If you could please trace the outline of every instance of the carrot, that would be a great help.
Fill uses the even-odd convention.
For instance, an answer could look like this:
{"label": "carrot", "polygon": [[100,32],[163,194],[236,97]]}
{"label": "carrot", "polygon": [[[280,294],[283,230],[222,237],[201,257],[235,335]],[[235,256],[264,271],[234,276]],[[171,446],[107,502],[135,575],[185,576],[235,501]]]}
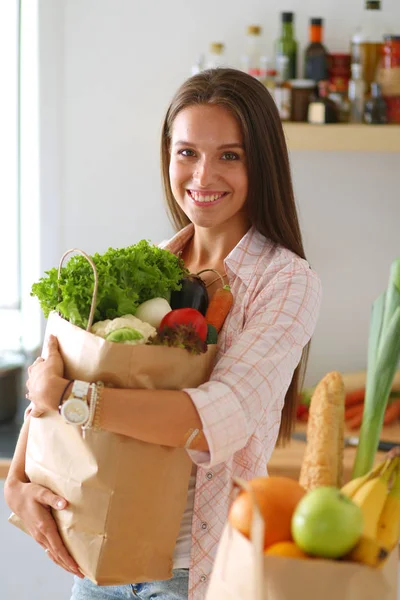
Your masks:
{"label": "carrot", "polygon": [[226,285],[219,289],[214,294],[211,299],[205,315],[207,323],[214,326],[219,333],[231,308],[233,303],[233,297],[230,286]]}
{"label": "carrot", "polygon": [[357,404],[353,406],[351,406],[345,409],[345,419],[346,421],[356,416],[360,413],[362,414],[362,413],[364,409],[364,403],[360,403],[362,404]]}
{"label": "carrot", "polygon": [[356,429],[360,428],[362,423],[363,417],[363,410],[358,413],[358,414],[354,416],[346,422],[346,426],[350,429]]}
{"label": "carrot", "polygon": [[392,423],[397,420],[400,416],[400,399],[398,399],[394,401],[390,403],[390,404],[386,409],[384,419],[384,425],[387,425]]}
{"label": "carrot", "polygon": [[345,404],[346,408],[351,406],[356,405],[362,402],[364,402],[365,394],[365,388],[363,387],[364,388],[359,388],[355,390],[353,390],[347,393],[345,399]]}

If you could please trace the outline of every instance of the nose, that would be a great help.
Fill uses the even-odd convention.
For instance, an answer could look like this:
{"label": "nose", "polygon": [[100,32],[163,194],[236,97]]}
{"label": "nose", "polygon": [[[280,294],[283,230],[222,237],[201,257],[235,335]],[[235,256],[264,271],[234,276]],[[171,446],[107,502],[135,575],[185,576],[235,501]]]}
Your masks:
{"label": "nose", "polygon": [[201,187],[206,187],[211,183],[215,174],[211,159],[203,158],[197,161],[195,170],[193,174],[193,178],[196,184],[197,184]]}

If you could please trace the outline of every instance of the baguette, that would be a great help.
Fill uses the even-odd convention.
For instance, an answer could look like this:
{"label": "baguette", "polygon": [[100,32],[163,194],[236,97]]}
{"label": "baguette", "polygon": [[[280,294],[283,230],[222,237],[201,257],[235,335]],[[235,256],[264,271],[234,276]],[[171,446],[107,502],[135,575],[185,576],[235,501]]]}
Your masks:
{"label": "baguette", "polygon": [[343,476],[344,422],[345,396],[344,384],[341,374],[337,372],[329,372],[318,384],[311,399],[307,429],[307,443],[300,473],[299,482],[306,491],[322,486],[330,486],[341,487]]}

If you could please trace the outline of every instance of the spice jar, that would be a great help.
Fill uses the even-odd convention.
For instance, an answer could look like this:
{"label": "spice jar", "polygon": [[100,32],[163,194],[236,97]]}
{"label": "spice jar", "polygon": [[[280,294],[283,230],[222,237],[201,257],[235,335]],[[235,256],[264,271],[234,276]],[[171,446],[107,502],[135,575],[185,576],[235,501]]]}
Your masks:
{"label": "spice jar", "polygon": [[291,89],[291,109],[290,120],[297,122],[307,122],[308,107],[312,94],[316,88],[316,81],[309,79],[296,79],[289,81]]}
{"label": "spice jar", "polygon": [[384,44],[382,48],[382,52],[377,74],[377,80],[381,87],[382,95],[387,103],[387,118],[389,123],[400,123],[400,35],[386,35],[384,38]]}

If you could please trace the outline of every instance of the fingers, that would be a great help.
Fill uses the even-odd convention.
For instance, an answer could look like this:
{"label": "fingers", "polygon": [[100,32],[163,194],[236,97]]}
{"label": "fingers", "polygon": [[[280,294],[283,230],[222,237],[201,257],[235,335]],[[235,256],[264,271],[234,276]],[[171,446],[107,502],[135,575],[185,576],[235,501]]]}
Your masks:
{"label": "fingers", "polygon": [[46,507],[50,507],[56,510],[61,510],[65,509],[68,505],[68,501],[64,498],[54,493],[46,487],[40,486],[35,487],[35,497],[37,501],[41,504]]}
{"label": "fingers", "polygon": [[50,335],[48,339],[47,346],[48,356],[57,352],[58,352],[58,341],[56,337],[52,335]]}
{"label": "fingers", "polygon": [[44,358],[40,357],[37,357],[34,362],[28,368],[28,373],[30,374],[32,369],[38,364],[42,362],[44,362]]}
{"label": "fingers", "polygon": [[67,500],[55,494],[46,488],[39,486],[34,486],[34,494],[37,501],[48,510],[41,512],[40,519],[37,521],[34,533],[34,538],[44,549],[48,549],[50,557],[54,562],[66,570],[80,577],[83,577],[78,565],[68,552],[59,534],[56,523],[49,509],[62,510],[68,506]]}
{"label": "fingers", "polygon": [[58,532],[55,522],[53,521],[46,524],[46,531],[43,536],[41,545],[46,547],[45,548],[50,551],[47,553],[54,562],[66,570],[79,577],[83,577],[78,565],[68,552]]}

